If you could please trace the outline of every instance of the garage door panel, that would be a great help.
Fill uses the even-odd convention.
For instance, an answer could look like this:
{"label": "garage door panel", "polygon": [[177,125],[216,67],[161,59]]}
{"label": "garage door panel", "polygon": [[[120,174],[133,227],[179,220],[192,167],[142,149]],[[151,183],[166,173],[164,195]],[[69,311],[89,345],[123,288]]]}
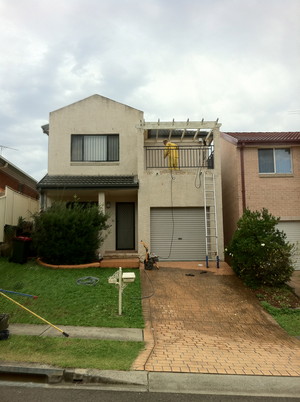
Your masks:
{"label": "garage door panel", "polygon": [[205,259],[205,232],[204,209],[200,208],[151,208],[151,250],[157,254],[161,260],[201,260]]}
{"label": "garage door panel", "polygon": [[300,270],[300,222],[285,222],[283,221],[278,223],[278,229],[283,231],[285,232],[287,236],[287,240],[291,243],[295,244],[295,253],[293,257],[295,261],[295,268],[296,270]]}

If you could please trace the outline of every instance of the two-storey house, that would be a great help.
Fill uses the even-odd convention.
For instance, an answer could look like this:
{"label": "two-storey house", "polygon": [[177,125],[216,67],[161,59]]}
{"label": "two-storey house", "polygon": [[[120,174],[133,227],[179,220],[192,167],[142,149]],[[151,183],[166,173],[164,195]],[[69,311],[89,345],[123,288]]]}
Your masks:
{"label": "two-storey house", "polygon": [[103,255],[125,252],[142,256],[144,251],[141,240],[149,244],[151,251],[155,252],[162,260],[193,260],[206,261],[223,259],[223,241],[221,177],[220,138],[218,121],[178,122],[146,122],[142,111],[133,108],[98,95],[94,95],[85,99],[50,113],[49,124],[43,126],[43,130],[49,137],[48,174],[37,184],[41,194],[41,207],[45,208],[57,199],[72,202],[75,196],[80,202],[95,202],[110,215],[110,228],[101,249]]}
{"label": "two-storey house", "polygon": [[222,185],[224,220],[224,235],[225,245],[228,244],[236,228],[236,224],[245,209],[258,210],[265,208],[275,216],[281,218],[278,227],[287,234],[287,240],[296,245],[295,264],[296,269],[300,269],[300,251],[299,247],[300,241],[300,132],[227,132],[221,134],[222,174]]}

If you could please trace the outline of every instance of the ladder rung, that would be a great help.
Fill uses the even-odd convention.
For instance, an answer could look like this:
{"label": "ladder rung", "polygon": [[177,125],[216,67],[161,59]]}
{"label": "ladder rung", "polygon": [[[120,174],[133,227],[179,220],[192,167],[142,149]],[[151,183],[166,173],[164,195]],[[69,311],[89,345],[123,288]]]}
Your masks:
{"label": "ladder rung", "polygon": [[209,172],[205,172],[204,177],[204,191],[205,213],[205,223],[206,233],[205,237],[206,249],[206,254],[208,258],[208,255],[211,261],[215,256],[218,255],[218,236],[217,221],[216,202],[215,179],[214,174]]}

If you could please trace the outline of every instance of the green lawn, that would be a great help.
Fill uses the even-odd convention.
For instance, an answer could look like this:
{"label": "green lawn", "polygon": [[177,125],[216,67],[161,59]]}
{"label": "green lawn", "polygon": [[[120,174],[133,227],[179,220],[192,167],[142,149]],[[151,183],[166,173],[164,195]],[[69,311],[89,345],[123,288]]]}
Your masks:
{"label": "green lawn", "polygon": [[[35,299],[6,293],[5,294],[55,325],[93,326],[102,327],[144,328],[144,322],[142,313],[139,270],[134,269],[136,279],[134,283],[129,283],[123,293],[123,316],[118,316],[118,289],[112,284],[108,284],[108,278],[118,269],[106,268],[72,269],[58,270],[49,269],[38,265],[34,260],[22,265],[8,262],[6,258],[0,258],[0,288],[4,289],[39,296]],[[0,312],[10,314],[10,323],[24,323],[43,324],[43,322],[4,297],[0,295]],[[89,276],[100,278],[95,286],[77,284],[77,279]],[[124,272],[133,270],[124,270]]]}
{"label": "green lawn", "polygon": [[256,295],[260,301],[263,307],[278,323],[286,332],[293,336],[300,336],[300,298],[294,293],[290,287],[286,285],[281,286],[262,286],[252,290]]}
{"label": "green lawn", "polygon": [[300,310],[298,309],[293,310],[286,308],[277,308],[272,306],[266,302],[261,302],[262,306],[267,310],[284,330],[293,336],[300,336]]}
{"label": "green lawn", "polygon": [[0,345],[1,351],[1,361],[29,363],[42,363],[64,368],[91,368],[105,370],[129,370],[132,364],[144,346],[144,342],[128,342],[80,339],[40,337],[34,336],[12,336],[7,340],[1,341]]}
{"label": "green lawn", "polygon": [[[101,268],[54,270],[43,267],[32,261],[22,265],[8,262],[6,258],[0,258],[0,288],[7,290],[39,296],[35,299],[8,293],[3,293],[58,327],[63,325],[135,328],[144,328],[144,322],[142,313],[139,270],[135,269],[136,279],[134,283],[130,283],[123,292],[123,316],[118,316],[118,289],[113,285],[108,283],[108,279],[117,269]],[[144,346],[144,342],[128,342],[101,340],[77,339],[61,337],[57,338],[32,336],[17,336],[11,335],[8,340],[1,341],[1,361],[9,361],[48,364],[61,367],[94,368],[105,370],[129,370],[132,364]],[[10,315],[9,323],[21,323],[44,324],[43,322],[9,300],[0,294],[0,313],[6,313]],[[89,276],[99,278],[96,286],[76,284],[78,279]]]}

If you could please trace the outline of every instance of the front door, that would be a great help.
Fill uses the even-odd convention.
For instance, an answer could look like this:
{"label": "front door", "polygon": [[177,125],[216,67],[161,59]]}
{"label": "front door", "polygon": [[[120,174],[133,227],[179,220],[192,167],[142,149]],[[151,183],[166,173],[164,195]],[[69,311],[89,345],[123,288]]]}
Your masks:
{"label": "front door", "polygon": [[131,202],[116,203],[116,250],[135,250],[135,204]]}

